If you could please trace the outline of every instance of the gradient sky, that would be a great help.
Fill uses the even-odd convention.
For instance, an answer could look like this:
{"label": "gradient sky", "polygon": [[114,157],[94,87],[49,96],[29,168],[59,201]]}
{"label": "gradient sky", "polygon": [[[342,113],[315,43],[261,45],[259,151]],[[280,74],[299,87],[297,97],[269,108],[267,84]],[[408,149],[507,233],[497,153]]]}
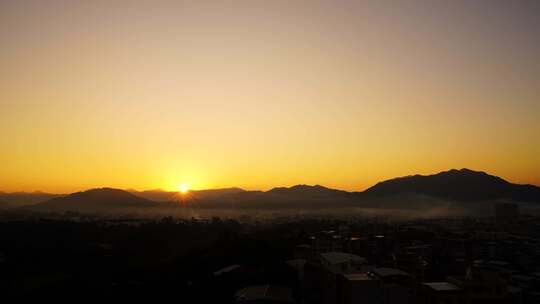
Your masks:
{"label": "gradient sky", "polygon": [[361,190],[382,179],[417,173],[430,173],[462,167],[485,171],[519,183],[540,184],[540,1],[497,0],[355,1],[200,1],[11,1],[1,0],[0,5],[0,190],[67,192],[101,186],[143,189],[157,188],[174,189],[184,182],[195,188],[239,186],[249,189],[263,189],[300,183],[319,184],[349,190]]}

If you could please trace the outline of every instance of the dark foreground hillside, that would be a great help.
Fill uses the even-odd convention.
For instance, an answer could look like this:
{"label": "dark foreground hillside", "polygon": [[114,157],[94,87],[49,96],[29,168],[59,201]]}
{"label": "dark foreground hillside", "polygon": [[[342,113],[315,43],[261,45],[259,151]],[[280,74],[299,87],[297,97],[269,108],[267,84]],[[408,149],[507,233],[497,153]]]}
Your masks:
{"label": "dark foreground hillside", "polygon": [[[123,301],[146,299],[175,299],[182,303],[354,303],[354,299],[362,299],[363,303],[433,303],[425,300],[437,295],[437,288],[452,288],[455,299],[473,302],[479,297],[493,303],[532,303],[539,299],[536,291],[540,284],[540,221],[535,217],[503,218],[499,220],[470,218],[425,220],[391,223],[378,219],[350,220],[278,219],[271,221],[242,223],[232,220],[177,220],[169,217],[159,220],[117,219],[49,220],[41,219],[0,222],[0,285],[4,296],[21,298],[32,297],[59,299],[119,299]],[[490,275],[485,289],[477,295],[468,289],[478,275]]]}
{"label": "dark foreground hillside", "polygon": [[231,264],[243,264],[249,271],[249,282],[254,283],[271,282],[290,285],[295,275],[284,275],[285,267],[283,261],[292,255],[292,250],[301,237],[299,233],[292,233],[284,227],[270,230],[263,229],[246,233],[246,227],[234,221],[222,221],[217,219],[209,223],[190,221],[177,222],[168,218],[160,221],[100,221],[85,223],[43,220],[26,222],[0,223],[1,285],[4,293],[28,296],[77,297],[83,294],[90,296],[119,296],[125,299],[136,299],[141,296],[158,297],[172,296],[196,302],[217,298],[223,303],[232,298],[231,290],[224,290],[222,294],[216,291],[208,293],[208,284],[212,284],[212,273]]}

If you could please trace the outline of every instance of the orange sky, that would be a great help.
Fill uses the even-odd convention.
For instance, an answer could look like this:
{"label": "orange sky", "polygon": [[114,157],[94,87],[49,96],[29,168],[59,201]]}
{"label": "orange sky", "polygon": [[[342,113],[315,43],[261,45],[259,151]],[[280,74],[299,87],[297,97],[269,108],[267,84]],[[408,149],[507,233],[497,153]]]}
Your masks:
{"label": "orange sky", "polygon": [[540,5],[535,1],[362,1],[254,1],[113,1],[35,1],[0,1],[0,190],[67,192],[101,186],[143,189],[159,188],[176,189],[184,183],[193,188],[240,186],[249,189],[264,189],[301,183],[318,184],[349,190],[361,190],[383,179],[417,173],[427,174],[462,167],[485,171],[519,183],[540,183]]}

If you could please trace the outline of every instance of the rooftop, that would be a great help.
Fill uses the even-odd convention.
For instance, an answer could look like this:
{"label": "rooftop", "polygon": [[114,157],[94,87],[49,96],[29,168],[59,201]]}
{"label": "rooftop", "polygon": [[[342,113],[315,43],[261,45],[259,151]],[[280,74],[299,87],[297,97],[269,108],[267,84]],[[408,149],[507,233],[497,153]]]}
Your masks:
{"label": "rooftop", "polygon": [[291,291],[289,288],[277,286],[269,285],[259,285],[257,286],[253,286],[247,287],[237,292],[235,296],[238,302],[262,301],[268,301],[288,303],[293,303],[291,295]]}
{"label": "rooftop", "polygon": [[376,275],[380,277],[384,277],[401,276],[410,276],[409,274],[405,272],[398,269],[392,268],[375,268],[372,272]]}
{"label": "rooftop", "polygon": [[423,285],[427,286],[432,289],[436,291],[452,291],[461,290],[461,288],[451,283],[447,282],[432,282],[430,283],[423,283]]}
{"label": "rooftop", "polygon": [[338,264],[340,264],[350,262],[363,263],[367,263],[366,259],[357,255],[340,252],[328,252],[326,253],[322,253],[321,256],[324,260],[333,265]]}

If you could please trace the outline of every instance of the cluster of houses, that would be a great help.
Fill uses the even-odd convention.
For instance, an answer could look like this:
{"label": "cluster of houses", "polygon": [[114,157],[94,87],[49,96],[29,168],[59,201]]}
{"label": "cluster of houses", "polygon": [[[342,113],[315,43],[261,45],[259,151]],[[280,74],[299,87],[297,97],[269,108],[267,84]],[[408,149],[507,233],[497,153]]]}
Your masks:
{"label": "cluster of houses", "polygon": [[[399,233],[382,234],[351,231],[347,225],[341,225],[334,230],[315,232],[302,244],[298,244],[294,249],[293,258],[285,262],[294,271],[296,283],[289,286],[259,285],[243,288],[235,294],[235,303],[293,303],[338,304],[366,303],[377,304],[396,304],[419,303],[423,304],[498,303],[540,303],[540,240],[532,237],[514,234],[513,230],[528,223],[504,225],[499,222],[472,224],[486,229],[472,232],[469,226],[450,220],[446,226],[444,222],[437,223],[437,227],[443,226],[452,233],[441,234],[428,223],[403,224],[397,229],[404,232],[411,228],[433,232],[434,237],[429,240],[400,239]],[[539,228],[535,220],[533,227]]]}

